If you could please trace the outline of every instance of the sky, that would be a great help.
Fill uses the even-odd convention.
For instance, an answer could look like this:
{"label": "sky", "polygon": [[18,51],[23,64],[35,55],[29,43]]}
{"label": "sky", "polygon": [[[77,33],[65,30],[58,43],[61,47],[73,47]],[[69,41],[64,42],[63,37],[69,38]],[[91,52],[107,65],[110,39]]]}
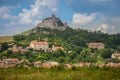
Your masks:
{"label": "sky", "polygon": [[64,22],[66,22],[68,23],[70,27],[75,28],[86,29],[92,31],[101,31],[101,32],[113,34],[120,33],[120,0],[0,0],[0,36],[11,35],[17,34],[35,27],[38,23],[42,21],[42,19],[43,19],[48,17],[52,15],[50,14],[54,14],[58,17]]}

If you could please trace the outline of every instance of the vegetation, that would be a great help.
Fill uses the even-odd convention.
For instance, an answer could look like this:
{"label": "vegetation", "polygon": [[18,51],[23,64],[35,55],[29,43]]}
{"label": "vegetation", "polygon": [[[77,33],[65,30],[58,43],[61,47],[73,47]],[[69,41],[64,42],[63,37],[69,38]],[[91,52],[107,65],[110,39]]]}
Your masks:
{"label": "vegetation", "polygon": [[46,69],[42,68],[14,68],[0,69],[0,80],[49,80],[47,79],[52,80],[119,80],[120,78],[120,69],[118,68],[110,68],[106,67],[108,68],[104,67],[103,68],[95,67],[88,67],[90,68],[86,67],[78,68],[74,67],[71,69],[65,69],[62,67],[57,67],[55,68]]}
{"label": "vegetation", "polygon": [[[61,46],[65,49],[65,51],[59,50],[58,50],[54,52],[44,52],[43,50],[35,51],[31,49],[23,54],[24,53],[18,52],[18,54],[14,54],[13,52],[7,50],[8,48],[8,43],[2,43],[2,47],[1,51],[0,56],[1,59],[6,58],[12,57],[16,57],[20,59],[26,59],[30,61],[30,62],[37,61],[57,61],[60,63],[72,63],[83,62],[100,63],[105,63],[107,62],[106,59],[111,58],[112,53],[118,51],[116,52],[120,52],[120,34],[106,34],[99,32],[101,31],[95,32],[89,32],[86,30],[80,30],[82,29],[75,30],[71,28],[67,28],[63,31],[58,30],[54,29],[52,29],[36,27],[36,28],[33,29],[28,31],[29,33],[28,35],[26,31],[25,34],[25,36],[23,33],[19,35],[15,35],[13,36],[14,42],[17,46],[21,46],[24,48],[25,48],[29,45],[32,40],[44,41],[48,41],[50,45],[49,46],[51,49],[52,45]],[[90,42],[101,42],[105,44],[105,49],[99,49],[101,50],[96,49],[88,48],[86,44]],[[116,59],[113,59],[113,62],[120,62]]]}
{"label": "vegetation", "polygon": [[[101,31],[89,32],[90,31],[80,29],[76,30],[68,27],[69,28],[67,28],[63,31],[58,30],[54,29],[44,28],[37,27],[35,28],[34,28],[30,31],[29,29],[29,34],[27,35],[22,34],[20,35],[15,35],[14,38],[14,40],[16,36],[20,37],[21,38],[22,35],[24,37],[22,37],[27,43],[27,41],[31,42],[29,41],[34,40],[46,41],[50,42],[52,44],[59,45],[67,47],[67,49],[73,49],[77,47],[84,47],[88,46],[86,44],[90,42],[102,42],[104,43],[106,48],[108,48],[115,49],[119,51],[120,45],[120,36],[119,32],[118,34],[110,34],[99,32]],[[19,40],[15,40],[18,41],[22,39],[20,39]],[[72,48],[69,47],[71,46]]]}
{"label": "vegetation", "polygon": [[13,41],[13,36],[0,36],[0,43],[6,42],[10,42]]}

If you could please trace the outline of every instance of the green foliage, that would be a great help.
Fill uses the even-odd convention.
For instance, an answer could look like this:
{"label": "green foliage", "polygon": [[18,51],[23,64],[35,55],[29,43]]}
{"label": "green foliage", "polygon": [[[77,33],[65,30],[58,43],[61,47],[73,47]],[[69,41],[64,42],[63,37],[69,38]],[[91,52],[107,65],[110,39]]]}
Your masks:
{"label": "green foliage", "polygon": [[4,51],[8,49],[8,43],[5,42],[1,44],[2,46],[1,47],[1,51]]}
{"label": "green foliage", "polygon": [[112,62],[117,63],[119,63],[120,61],[119,59],[115,58],[114,59],[113,57]]}
{"label": "green foliage", "polygon": [[111,58],[111,56],[113,52],[111,49],[102,49],[100,50],[99,51],[99,52],[101,56],[101,57],[105,59],[106,58]]}
{"label": "green foliage", "polygon": [[25,35],[14,35],[13,38],[15,41],[20,41],[25,40],[26,36],[25,38]]}
{"label": "green foliage", "polygon": [[[27,59],[31,62],[38,60],[43,61],[57,61],[61,63],[76,63],[81,61],[82,62],[89,62],[93,63],[98,62],[103,62],[105,58],[110,58],[113,51],[117,51],[120,52],[120,34],[106,34],[99,32],[101,31],[90,32],[86,30],[76,29],[78,30],[73,29],[69,27],[68,27],[63,31],[54,29],[44,28],[37,27],[30,30],[29,29],[29,34],[25,35],[21,34],[22,35],[16,35],[13,37],[15,41],[14,41],[17,46],[23,46],[23,48],[29,46],[30,42],[33,40],[41,41],[45,41],[49,42],[49,46],[51,49],[53,45],[58,46],[62,46],[65,50],[66,51],[58,50],[54,52],[48,52],[40,51],[42,50],[36,51],[32,50],[32,49],[27,52],[23,54],[19,53],[17,54],[13,54],[13,53],[9,51],[7,52],[3,52],[3,54],[0,54],[1,59],[2,58],[11,57],[17,57],[20,59]],[[87,46],[86,44],[90,42],[102,42],[104,43],[106,48],[100,50],[87,48]],[[3,51],[7,50],[8,46],[7,43],[3,43],[2,45]],[[94,54],[91,54],[92,53]]]}
{"label": "green foliage", "polygon": [[47,79],[52,80],[119,80],[120,78],[120,69],[118,68],[114,68],[102,67],[104,68],[95,67],[85,68],[87,67],[80,68],[72,67],[72,69],[66,69],[61,66],[59,67],[53,67],[49,69],[39,68],[14,68],[0,69],[0,79],[3,80],[49,80]]}

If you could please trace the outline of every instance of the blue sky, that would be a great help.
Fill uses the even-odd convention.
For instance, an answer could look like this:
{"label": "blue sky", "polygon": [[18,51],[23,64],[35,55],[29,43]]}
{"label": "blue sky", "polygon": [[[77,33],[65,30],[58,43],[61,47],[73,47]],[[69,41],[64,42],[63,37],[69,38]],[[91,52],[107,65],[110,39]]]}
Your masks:
{"label": "blue sky", "polygon": [[0,0],[0,36],[7,35],[11,35],[23,32],[34,27],[43,19],[50,16],[52,13],[56,15],[58,17],[64,22],[68,22],[69,25],[73,28],[77,28],[90,30],[95,31],[99,31],[99,30],[105,33],[109,33],[112,34],[116,33],[120,33],[120,0]]}

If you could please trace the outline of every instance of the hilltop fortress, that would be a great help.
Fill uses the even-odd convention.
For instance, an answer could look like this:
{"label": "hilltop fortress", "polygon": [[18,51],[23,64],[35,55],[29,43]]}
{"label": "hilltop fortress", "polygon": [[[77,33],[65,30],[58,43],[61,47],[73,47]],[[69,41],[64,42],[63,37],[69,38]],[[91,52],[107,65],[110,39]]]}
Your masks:
{"label": "hilltop fortress", "polygon": [[43,21],[36,26],[40,27],[44,28],[42,27],[53,29],[63,30],[68,26],[67,23],[64,23],[58,18],[53,14],[52,13],[51,17],[46,18],[42,20]]}

